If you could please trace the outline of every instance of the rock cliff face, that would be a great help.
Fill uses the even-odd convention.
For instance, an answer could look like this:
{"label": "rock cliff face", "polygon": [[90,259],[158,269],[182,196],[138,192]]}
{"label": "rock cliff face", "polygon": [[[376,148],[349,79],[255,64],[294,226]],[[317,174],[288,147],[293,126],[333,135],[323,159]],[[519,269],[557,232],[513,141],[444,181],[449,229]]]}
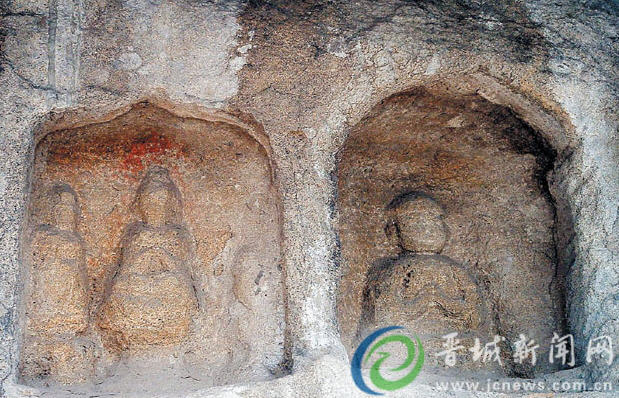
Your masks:
{"label": "rock cliff face", "polygon": [[[545,362],[552,333],[573,334],[576,370],[555,372],[556,367],[533,368],[505,363],[493,377],[536,376],[539,381],[572,379],[619,384],[619,364],[587,359],[590,340],[606,335],[619,347],[619,148],[617,108],[617,7],[613,2],[479,1],[348,1],[11,0],[0,3],[0,350],[0,396],[61,396],[77,394],[236,396],[362,396],[351,379],[348,359],[356,347],[369,269],[387,261],[423,275],[433,287],[453,266],[469,275],[482,303],[478,325],[513,342],[521,332],[537,339]],[[403,240],[398,222],[390,202],[411,192],[424,192],[441,206],[446,242],[439,252],[419,253]],[[163,283],[127,284],[127,292],[147,303],[148,323],[115,301],[115,324],[131,325],[105,334],[101,315],[120,280],[159,278]],[[424,369],[419,379],[393,396],[442,396],[435,380],[450,380],[438,363]],[[168,190],[152,190],[140,210],[140,187],[154,170],[166,169]],[[183,326],[156,328],[170,314],[182,318]],[[473,308],[465,299],[449,295],[454,304],[447,308]],[[389,297],[390,306],[406,306],[401,297]],[[173,286],[175,294],[165,295],[156,286]],[[164,223],[146,221],[146,212]],[[426,263],[419,256],[440,256]],[[409,276],[392,276],[394,281],[406,281]],[[445,319],[462,315],[443,311]],[[474,366],[471,378],[483,377]]]}

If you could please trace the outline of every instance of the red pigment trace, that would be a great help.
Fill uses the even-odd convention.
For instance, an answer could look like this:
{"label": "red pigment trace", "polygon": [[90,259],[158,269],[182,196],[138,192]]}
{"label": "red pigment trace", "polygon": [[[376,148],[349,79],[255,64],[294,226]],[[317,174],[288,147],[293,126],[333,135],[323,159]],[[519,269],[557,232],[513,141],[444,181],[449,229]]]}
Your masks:
{"label": "red pigment trace", "polygon": [[130,151],[125,156],[123,163],[124,168],[130,171],[140,171],[144,169],[144,165],[143,161],[145,157],[152,158],[156,158],[162,155],[172,147],[171,141],[166,137],[160,134],[152,132],[143,141],[132,144]]}

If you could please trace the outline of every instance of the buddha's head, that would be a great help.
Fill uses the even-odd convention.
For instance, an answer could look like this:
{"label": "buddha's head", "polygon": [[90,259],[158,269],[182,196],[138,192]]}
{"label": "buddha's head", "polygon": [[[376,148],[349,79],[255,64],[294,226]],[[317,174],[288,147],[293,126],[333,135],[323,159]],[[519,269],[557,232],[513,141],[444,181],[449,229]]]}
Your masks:
{"label": "buddha's head", "polygon": [[170,177],[167,169],[159,166],[153,166],[147,170],[146,174],[137,192],[136,203],[139,216],[146,223],[155,226],[160,226],[177,222],[181,209],[180,192]]}
{"label": "buddha's head", "polygon": [[433,198],[426,194],[421,192],[413,192],[402,196],[393,202],[393,208],[395,212],[395,219],[401,247],[406,251],[420,253],[440,253],[445,245],[447,237],[447,232],[443,217],[444,213],[441,207]]}
{"label": "buddha's head", "polygon": [[72,231],[76,231],[78,222],[78,213],[77,195],[68,184],[58,184],[51,189],[51,205],[49,209],[50,213],[50,218],[51,224],[62,230]]}

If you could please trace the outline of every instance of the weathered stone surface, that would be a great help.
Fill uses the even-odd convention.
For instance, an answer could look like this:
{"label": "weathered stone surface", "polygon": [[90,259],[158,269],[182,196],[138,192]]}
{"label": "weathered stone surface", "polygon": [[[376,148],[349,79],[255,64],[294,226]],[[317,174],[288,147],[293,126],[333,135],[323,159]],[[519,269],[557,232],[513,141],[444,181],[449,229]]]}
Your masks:
{"label": "weathered stone surface", "polygon": [[[35,152],[29,223],[48,223],[70,231],[42,236],[46,257],[34,253],[33,259],[40,262],[61,254],[75,270],[50,261],[47,274],[41,266],[33,266],[30,274],[37,283],[26,283],[26,291],[41,292],[25,314],[26,323],[44,324],[25,336],[21,377],[35,385],[53,380],[68,383],[96,383],[103,388],[129,388],[156,380],[158,384],[175,385],[172,380],[187,378],[194,387],[229,383],[236,380],[267,380],[285,364],[284,338],[285,322],[280,256],[279,215],[266,148],[238,125],[227,122],[180,118],[156,106],[141,104],[110,121],[43,133]],[[80,335],[90,346],[90,373],[66,374],[76,355],[53,355],[48,343],[68,334]],[[41,345],[42,356],[52,357],[52,364],[41,363],[42,371],[35,371],[31,352]],[[74,327],[68,310],[77,300],[82,322]],[[82,290],[74,290],[71,281],[83,276]],[[60,198],[49,206],[48,186]],[[54,289],[40,290],[38,280],[46,280]],[[77,235],[66,244],[61,238],[70,233]],[[70,192],[80,201],[61,200]],[[50,327],[50,319],[69,330]],[[40,304],[52,302],[56,311]],[[81,292],[80,301],[74,298],[76,292]],[[60,192],[57,187],[73,187]],[[168,371],[169,362],[177,364]]]}
{"label": "weathered stone surface", "polygon": [[122,244],[119,268],[113,276],[109,290],[104,296],[98,324],[105,334],[110,344],[116,344],[116,349],[127,349],[132,347],[173,344],[183,341],[189,333],[193,314],[197,308],[197,299],[191,273],[195,251],[193,239],[186,227],[182,225],[182,203],[179,190],[171,179],[168,170],[159,166],[152,166],[147,172],[137,191],[136,203],[141,221],[135,224],[128,226]]}
{"label": "weathered stone surface", "polygon": [[[337,207],[336,155],[353,128],[382,100],[415,87],[440,88],[452,95],[475,95],[512,111],[548,141],[557,154],[548,178],[551,203],[533,200],[524,207],[553,218],[553,205],[557,220],[540,230],[502,232],[539,237],[539,246],[549,244],[548,226],[555,238],[557,278],[566,280],[566,327],[576,338],[580,369],[589,381],[618,380],[618,364],[585,363],[586,340],[606,333],[618,343],[617,200],[619,193],[617,118],[617,74],[616,5],[611,2],[492,2],[458,1],[308,2],[72,1],[14,0],[0,3],[0,147],[3,151],[0,168],[0,396],[38,395],[32,388],[16,385],[24,327],[23,264],[20,255],[29,193],[36,132],[47,131],[40,125],[52,116],[57,126],[109,121],[143,99],[163,104],[183,118],[230,118],[254,123],[270,143],[267,155],[275,176],[273,186],[281,198],[281,213],[274,229],[281,237],[264,239],[281,242],[285,283],[286,335],[271,363],[278,363],[282,350],[291,354],[285,365],[294,369],[291,375],[267,382],[196,392],[196,396],[354,396],[359,393],[351,381],[345,359],[346,323],[337,320],[336,297],[343,265],[336,226],[342,210]],[[240,225],[202,224],[185,211],[185,223],[203,226],[192,235],[212,237],[196,247],[196,255],[211,265],[203,281],[205,289],[233,292],[232,318],[252,319],[246,303],[262,308],[257,296],[248,295],[265,259],[239,237]],[[110,244],[119,241],[129,213],[95,217],[83,212],[90,225],[108,225],[113,236],[100,252],[85,250],[105,263],[119,255]],[[454,244],[453,209],[447,200],[449,239],[443,253],[465,265],[478,258]],[[404,396],[445,396],[421,379],[400,394]],[[253,345],[272,334],[238,321],[235,326]],[[187,379],[166,391],[153,384],[153,389],[163,394],[183,396],[198,388]],[[214,362],[242,364],[249,361],[234,348],[214,358]],[[106,203],[131,202],[141,175],[137,175],[124,193]],[[263,201],[245,201],[257,216],[256,225],[271,219],[273,212],[260,213]],[[225,267],[237,261],[247,265],[252,273]],[[445,121],[445,128],[457,129],[462,120],[454,117]],[[104,242],[94,231],[80,231],[85,239]],[[509,203],[509,195],[497,190],[497,203]],[[240,375],[229,375],[222,383],[244,380]],[[194,203],[197,196],[183,195],[185,203]],[[229,308],[228,302],[215,302],[216,308]],[[506,246],[496,257],[508,258]],[[221,191],[223,197],[233,197],[232,191]],[[89,271],[104,269],[87,263]],[[523,168],[534,167],[530,157]],[[153,391],[134,393],[152,397]],[[79,184],[70,184],[81,196]],[[208,214],[217,221],[218,210]],[[119,173],[109,172],[111,182]]]}
{"label": "weathered stone surface", "polygon": [[[494,333],[503,336],[511,343],[516,342],[521,334],[533,339],[546,351],[554,332],[561,334],[564,330],[562,302],[563,281],[556,277],[555,244],[553,238],[554,211],[542,177],[555,156],[549,146],[529,128],[507,111],[475,96],[459,96],[453,92],[448,98],[439,92],[411,91],[385,100],[353,130],[339,155],[338,172],[339,228],[342,245],[342,278],[339,295],[339,314],[345,341],[356,332],[366,274],[379,288],[381,277],[373,273],[392,261],[404,274],[386,275],[389,281],[405,277],[404,265],[425,270],[423,280],[448,278],[449,262],[456,262],[469,277],[455,278],[453,287],[444,279],[443,289],[459,289],[472,284],[462,282],[469,278],[477,288],[493,324],[484,328],[457,327],[453,330],[442,330],[423,325],[415,333],[434,332],[434,338],[460,330],[476,331],[481,341],[491,341]],[[419,254],[409,261],[404,259],[408,252],[441,253],[450,260],[437,258],[422,266]],[[517,366],[510,360],[511,352],[505,360],[510,374],[528,374],[533,370]],[[442,210],[428,196],[435,198],[446,209]],[[354,338],[350,343],[350,350],[359,343]],[[432,263],[437,267],[432,275]],[[396,300],[401,296],[393,291]]]}
{"label": "weathered stone surface", "polygon": [[418,193],[414,192],[395,199],[404,202],[391,204],[395,207],[395,224],[401,247],[405,252],[426,253],[440,254],[444,247],[447,239],[447,233],[445,224],[443,220],[443,212],[439,204],[430,197],[421,192]]}
{"label": "weathered stone surface", "polygon": [[[469,271],[448,257],[440,255],[446,242],[447,234],[442,207],[432,198],[424,192],[408,192],[394,199],[389,205],[394,213],[393,225],[402,251],[397,257],[378,260],[368,269],[363,293],[361,314],[356,339],[364,338],[377,328],[392,325],[404,326],[422,339],[427,359],[426,364],[439,365],[436,355],[444,349],[442,336],[457,333],[458,340],[462,342],[473,334],[488,336],[494,328],[490,320],[497,316],[489,317],[477,282]],[[467,366],[475,366],[472,360]]]}
{"label": "weathered stone surface", "polygon": [[26,294],[26,328],[28,332],[46,337],[65,334],[76,335],[87,330],[89,323],[88,314],[89,302],[83,240],[77,232],[78,208],[76,195],[68,185],[58,185],[44,198],[51,203],[47,203],[47,217],[50,223],[40,224],[35,229],[29,247],[28,258],[25,262],[30,264],[29,277],[26,283],[30,285]]}

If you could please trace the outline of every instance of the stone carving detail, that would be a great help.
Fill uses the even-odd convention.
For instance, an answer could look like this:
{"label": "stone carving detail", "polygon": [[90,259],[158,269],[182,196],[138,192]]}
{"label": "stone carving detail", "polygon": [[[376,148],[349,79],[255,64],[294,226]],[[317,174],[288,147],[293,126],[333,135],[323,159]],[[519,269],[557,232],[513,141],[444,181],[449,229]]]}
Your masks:
{"label": "stone carving detail", "polygon": [[123,240],[120,266],[107,292],[98,317],[98,326],[103,330],[108,345],[121,349],[150,345],[174,344],[183,341],[189,333],[193,314],[198,305],[191,273],[195,250],[193,240],[188,230],[182,224],[180,192],[170,177],[167,169],[154,165],[147,172],[138,190],[135,202],[141,221],[127,227]]}
{"label": "stone carving detail", "polygon": [[[72,395],[155,395],[187,392],[232,383],[269,380],[287,370],[288,347],[282,274],[280,210],[269,158],[270,149],[260,143],[261,137],[235,121],[223,122],[181,117],[148,103],[140,103],[110,121],[44,133],[36,144],[24,247],[23,268],[24,290],[20,293],[22,332],[18,373],[21,383],[62,395],[70,388]],[[66,185],[48,194],[49,188],[60,180]]]}
{"label": "stone carving detail", "polygon": [[79,216],[77,196],[71,187],[65,184],[60,184],[53,187],[44,200],[46,222],[37,226],[32,237],[27,255],[30,266],[29,284],[26,289],[26,326],[24,350],[22,354],[22,375],[26,377],[42,377],[65,383],[84,380],[93,374],[93,347],[87,337],[89,326],[89,301],[83,242],[77,230]]}
{"label": "stone carving detail", "polygon": [[449,332],[472,330],[478,328],[482,322],[482,301],[475,280],[465,269],[448,257],[440,254],[445,245],[447,234],[441,207],[430,197],[423,193],[413,192],[398,198],[391,203],[396,216],[394,225],[402,252],[397,258],[380,262],[370,269],[364,292],[363,312],[361,329],[375,325],[385,325],[396,324],[405,326],[416,333],[438,335]]}

